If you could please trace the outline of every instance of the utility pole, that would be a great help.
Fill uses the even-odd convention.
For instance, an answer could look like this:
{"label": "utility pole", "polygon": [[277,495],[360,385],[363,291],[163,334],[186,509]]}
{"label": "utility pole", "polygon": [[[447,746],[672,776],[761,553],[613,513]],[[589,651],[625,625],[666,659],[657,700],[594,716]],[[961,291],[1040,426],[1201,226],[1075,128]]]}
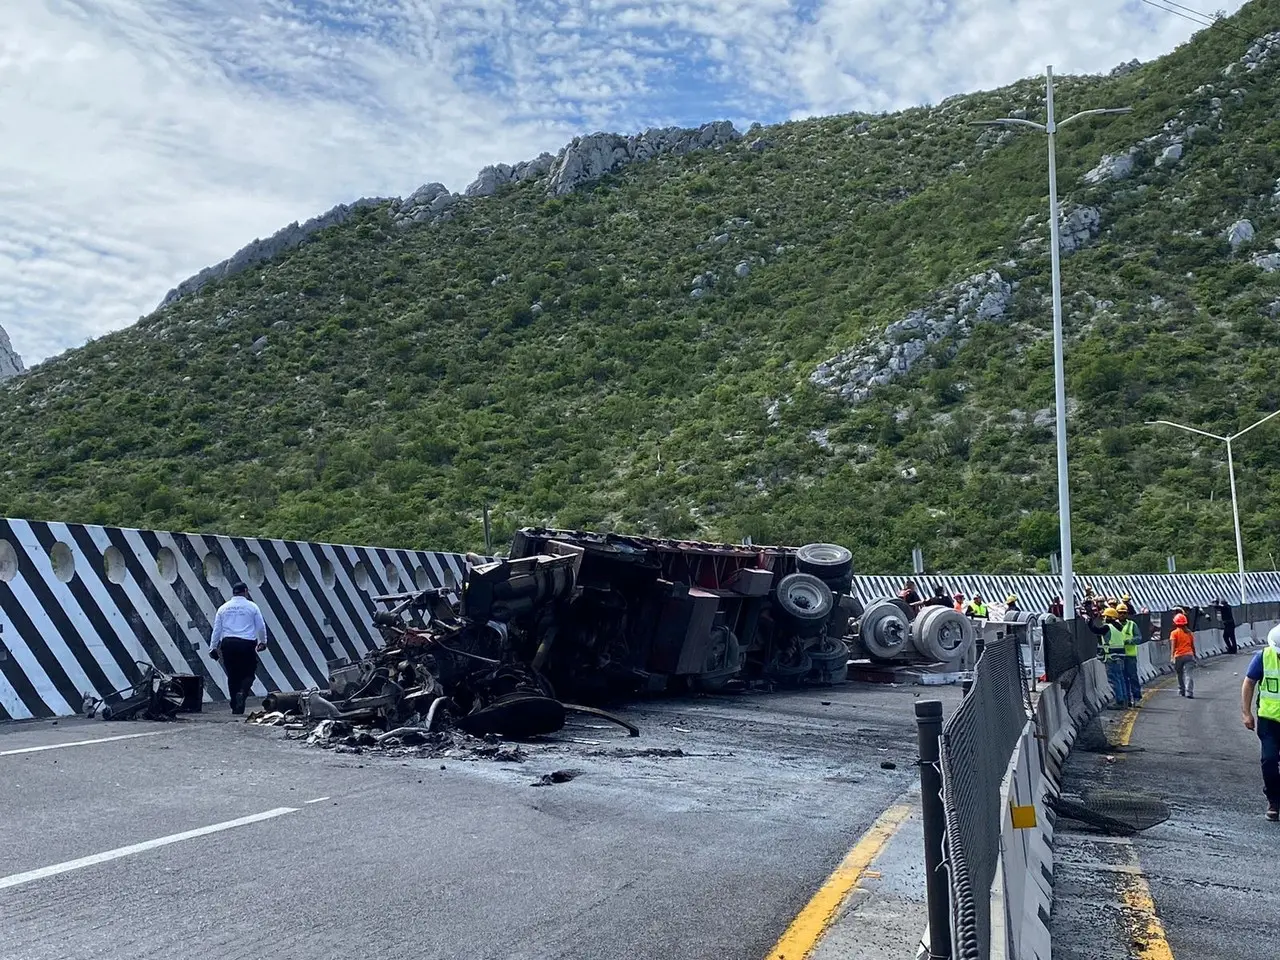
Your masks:
{"label": "utility pole", "polygon": [[1046,68],[1046,124],[1018,118],[1003,118],[987,121],[979,121],[977,125],[1004,125],[1030,127],[1047,134],[1051,248],[1054,353],[1057,459],[1062,595],[1064,612],[1075,610],[1073,558],[1071,536],[1070,500],[1067,447],[1067,425],[1064,348],[1060,267],[1060,232],[1056,166],[1056,134],[1058,129],[1081,118],[1098,115],[1130,113],[1131,107],[1095,109],[1078,112],[1059,123],[1055,119],[1053,69],[1051,65]]}
{"label": "utility pole", "polygon": [[1229,436],[1222,436],[1182,424],[1166,420],[1148,421],[1146,425],[1164,425],[1220,441],[1226,444],[1232,505],[1233,521],[1237,555],[1240,601],[1242,605],[1248,604],[1246,585],[1244,554],[1234,467],[1233,443],[1245,434],[1280,414],[1279,409],[1243,430]]}

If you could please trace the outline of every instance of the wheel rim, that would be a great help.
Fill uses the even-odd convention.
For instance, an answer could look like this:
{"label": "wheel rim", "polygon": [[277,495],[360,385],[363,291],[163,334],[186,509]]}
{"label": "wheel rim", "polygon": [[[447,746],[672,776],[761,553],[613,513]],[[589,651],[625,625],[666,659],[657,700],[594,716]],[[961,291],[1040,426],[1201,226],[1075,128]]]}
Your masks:
{"label": "wheel rim", "polygon": [[823,592],[815,584],[805,581],[800,581],[789,585],[787,592],[787,598],[790,603],[801,611],[814,612],[822,610],[825,599]]}

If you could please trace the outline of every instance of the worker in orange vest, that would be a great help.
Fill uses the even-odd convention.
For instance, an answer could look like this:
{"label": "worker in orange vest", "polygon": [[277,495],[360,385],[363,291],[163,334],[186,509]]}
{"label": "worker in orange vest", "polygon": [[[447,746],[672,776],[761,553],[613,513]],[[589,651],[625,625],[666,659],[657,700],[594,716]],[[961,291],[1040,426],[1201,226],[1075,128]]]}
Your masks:
{"label": "worker in orange vest", "polygon": [[1194,635],[1188,628],[1188,616],[1184,613],[1180,612],[1175,614],[1173,619],[1174,627],[1170,635],[1172,650],[1179,687],[1180,695],[1189,699],[1194,699],[1194,674],[1196,666],[1196,655]]}

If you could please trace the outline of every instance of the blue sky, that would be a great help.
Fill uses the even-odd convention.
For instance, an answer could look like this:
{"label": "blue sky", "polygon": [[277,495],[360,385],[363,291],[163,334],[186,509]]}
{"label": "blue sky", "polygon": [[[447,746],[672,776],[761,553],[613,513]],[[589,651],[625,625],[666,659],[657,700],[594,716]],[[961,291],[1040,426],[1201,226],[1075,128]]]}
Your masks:
{"label": "blue sky", "polygon": [[460,191],[483,164],[524,160],[582,133],[728,118],[740,124],[850,111],[894,109],[1007,83],[1054,63],[1059,72],[1100,72],[1130,58],[1151,59],[1188,38],[1194,25],[1134,0],[512,0],[2,0],[0,9],[0,323],[29,364],[139,319],[176,283],[258,237],[358,196],[405,195],[431,179]]}

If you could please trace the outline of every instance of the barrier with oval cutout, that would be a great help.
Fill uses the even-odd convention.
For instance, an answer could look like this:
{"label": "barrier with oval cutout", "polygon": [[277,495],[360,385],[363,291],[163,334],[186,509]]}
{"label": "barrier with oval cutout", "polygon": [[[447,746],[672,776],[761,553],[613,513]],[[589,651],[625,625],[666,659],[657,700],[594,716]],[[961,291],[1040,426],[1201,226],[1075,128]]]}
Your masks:
{"label": "barrier with oval cutout", "polygon": [[172,673],[194,673],[205,677],[206,700],[226,700],[225,674],[207,655],[211,624],[217,607],[229,597],[234,583],[244,581],[262,610],[270,639],[254,687],[255,693],[326,685],[329,660],[362,657],[379,639],[370,619],[378,605],[372,598],[389,590],[389,572],[400,589],[412,582],[434,587],[462,581],[465,559],[457,554],[164,532],[0,518],[0,635],[7,655],[0,658],[0,720],[67,716],[79,711],[85,691],[101,697],[134,682],[138,659]]}

